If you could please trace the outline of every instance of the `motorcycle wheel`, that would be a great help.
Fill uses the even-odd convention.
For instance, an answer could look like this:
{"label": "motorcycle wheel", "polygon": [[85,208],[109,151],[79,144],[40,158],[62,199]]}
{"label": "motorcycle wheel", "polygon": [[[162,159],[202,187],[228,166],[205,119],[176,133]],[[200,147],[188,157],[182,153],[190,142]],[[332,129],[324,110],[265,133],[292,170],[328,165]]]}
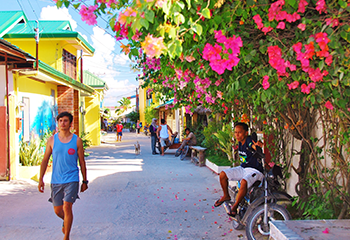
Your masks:
{"label": "motorcycle wheel", "polygon": [[[247,220],[246,225],[246,234],[248,239],[251,240],[269,239],[270,233],[270,228],[268,223],[267,226],[263,223],[264,215],[264,205],[261,205],[255,209],[250,215]],[[269,204],[268,207],[268,222],[276,220],[290,220],[291,218],[290,214],[285,207],[275,204]]]}
{"label": "motorcycle wheel", "polygon": [[183,160],[186,156],[189,149],[189,146],[187,145],[185,146],[184,146],[183,150],[180,156],[180,159]]}

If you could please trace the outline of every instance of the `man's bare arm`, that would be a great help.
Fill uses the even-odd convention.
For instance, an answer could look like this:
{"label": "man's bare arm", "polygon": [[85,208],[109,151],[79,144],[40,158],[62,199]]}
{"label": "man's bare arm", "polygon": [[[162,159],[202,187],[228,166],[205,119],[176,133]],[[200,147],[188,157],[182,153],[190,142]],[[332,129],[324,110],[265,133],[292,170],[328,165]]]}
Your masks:
{"label": "man's bare arm", "polygon": [[[85,159],[84,154],[83,142],[82,142],[81,138],[78,138],[77,141],[77,146],[79,162],[81,172],[83,177],[83,181],[87,181],[87,172]],[[82,184],[81,187],[81,192],[83,192],[88,188],[87,184]]]}
{"label": "man's bare arm", "polygon": [[41,164],[40,170],[40,174],[38,188],[39,192],[44,192],[45,183],[44,183],[43,179],[47,168],[48,162],[52,153],[53,144],[54,140],[54,136],[51,136],[48,140],[46,145],[46,149],[44,155],[44,157]]}

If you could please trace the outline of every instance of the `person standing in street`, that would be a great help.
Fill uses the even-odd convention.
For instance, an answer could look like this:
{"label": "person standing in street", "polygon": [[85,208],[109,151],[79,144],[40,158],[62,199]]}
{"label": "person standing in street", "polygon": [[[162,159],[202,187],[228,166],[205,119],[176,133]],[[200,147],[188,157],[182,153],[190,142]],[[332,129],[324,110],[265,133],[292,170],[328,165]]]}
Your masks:
{"label": "person standing in street", "polygon": [[43,193],[44,191],[45,184],[43,180],[51,154],[53,159],[52,166],[51,191],[51,198],[48,200],[53,203],[54,211],[58,217],[62,219],[63,221],[62,231],[64,235],[64,240],[68,240],[72,226],[73,220],[73,213],[72,208],[73,204],[78,197],[79,185],[79,170],[77,163],[79,159],[80,168],[83,179],[80,191],[83,192],[88,189],[87,175],[83,144],[82,140],[77,135],[73,134],[70,130],[73,120],[73,116],[68,112],[62,112],[57,117],[59,132],[49,138],[47,142],[46,149],[41,165],[39,182],[38,186],[38,190]]}
{"label": "person standing in street", "polygon": [[172,129],[166,124],[166,120],[165,119],[161,119],[161,124],[157,130],[157,136],[159,140],[160,138],[161,150],[162,151],[161,155],[164,156],[164,148],[167,144],[169,141],[169,135],[168,131],[170,131],[173,136],[173,134]]}
{"label": "person standing in street", "polygon": [[138,119],[136,125],[137,130],[137,134],[141,133],[140,132],[140,122]]}
{"label": "person standing in street", "polygon": [[159,154],[156,150],[156,144],[158,139],[157,136],[157,130],[158,126],[157,123],[157,119],[155,118],[152,119],[152,124],[150,125],[149,130],[151,134],[151,144],[152,154],[154,155]]}
{"label": "person standing in street", "polygon": [[122,136],[123,124],[122,126],[121,122],[118,122],[117,126],[116,124],[116,130],[117,134],[116,132],[117,137],[117,141],[121,141]]}

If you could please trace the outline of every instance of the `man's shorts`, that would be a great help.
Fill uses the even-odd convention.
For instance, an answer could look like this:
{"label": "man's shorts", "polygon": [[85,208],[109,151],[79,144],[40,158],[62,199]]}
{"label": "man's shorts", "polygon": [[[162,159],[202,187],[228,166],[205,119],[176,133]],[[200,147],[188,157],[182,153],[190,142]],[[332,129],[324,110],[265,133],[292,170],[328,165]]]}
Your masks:
{"label": "man's shorts", "polygon": [[122,136],[122,132],[117,132],[117,136]]}
{"label": "man's shorts", "polygon": [[169,138],[161,138],[160,141],[161,147],[163,147],[167,146],[168,141],[169,143]]}
{"label": "man's shorts", "polygon": [[226,174],[229,180],[234,181],[240,181],[244,178],[247,182],[248,188],[252,186],[253,185],[255,181],[262,181],[264,176],[259,170],[252,168],[244,168],[240,166],[236,167],[235,167],[223,170]]}
{"label": "man's shorts", "polygon": [[72,183],[58,184],[51,184],[51,198],[48,200],[53,203],[53,206],[61,206],[63,205],[63,201],[68,202],[74,203],[77,198],[79,198],[78,194],[79,188],[79,182],[70,182]]}

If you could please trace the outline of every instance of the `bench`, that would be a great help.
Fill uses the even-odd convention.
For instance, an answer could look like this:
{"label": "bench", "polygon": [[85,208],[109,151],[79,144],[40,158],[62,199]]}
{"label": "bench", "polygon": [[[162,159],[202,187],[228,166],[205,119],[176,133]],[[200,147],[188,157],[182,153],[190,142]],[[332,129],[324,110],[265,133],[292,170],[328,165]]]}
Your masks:
{"label": "bench", "polygon": [[[204,152],[206,149],[206,148],[199,146],[190,146],[188,147],[192,150],[191,153],[191,161],[195,163],[195,164],[201,166],[199,167],[205,166],[205,156]],[[197,155],[198,152],[198,157]]]}

